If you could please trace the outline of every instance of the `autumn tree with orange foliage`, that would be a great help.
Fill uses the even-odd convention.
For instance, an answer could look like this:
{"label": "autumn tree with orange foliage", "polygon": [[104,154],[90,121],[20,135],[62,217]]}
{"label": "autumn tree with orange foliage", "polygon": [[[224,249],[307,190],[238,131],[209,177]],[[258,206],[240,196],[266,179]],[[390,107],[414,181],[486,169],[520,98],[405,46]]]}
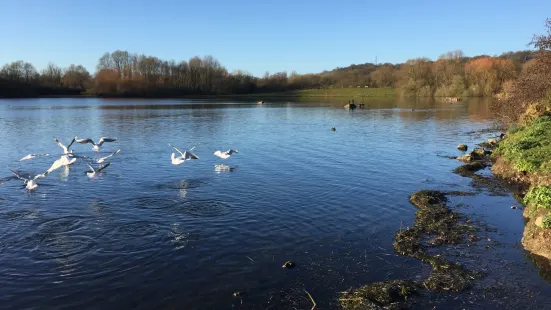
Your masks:
{"label": "autumn tree with orange foliage", "polygon": [[546,19],[545,24],[546,33],[542,35],[535,35],[529,44],[537,49],[537,53],[531,61],[525,65],[518,78],[512,84],[508,86],[507,94],[503,100],[495,101],[491,106],[492,109],[501,120],[506,124],[517,122],[522,119],[529,120],[545,114],[551,114],[551,19]]}

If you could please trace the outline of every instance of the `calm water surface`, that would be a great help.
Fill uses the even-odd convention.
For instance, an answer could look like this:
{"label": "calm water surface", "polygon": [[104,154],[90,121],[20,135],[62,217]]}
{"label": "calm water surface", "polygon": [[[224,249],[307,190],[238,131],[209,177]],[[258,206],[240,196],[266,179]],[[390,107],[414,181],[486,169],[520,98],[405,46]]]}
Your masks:
{"label": "calm water surface", "polygon": [[[26,192],[20,180],[9,180],[0,187],[0,307],[8,309],[124,309],[267,309],[310,308],[304,289],[312,293],[321,309],[335,309],[338,292],[374,281],[419,277],[427,268],[411,258],[396,256],[392,247],[393,235],[401,226],[411,225],[415,211],[407,196],[420,189],[471,190],[470,180],[450,173],[459,163],[437,155],[458,155],[455,146],[460,142],[472,145],[487,137],[473,132],[493,125],[486,102],[470,101],[460,103],[371,101],[365,110],[346,111],[341,103],[271,103],[260,105],[248,102],[154,100],[52,99],[0,100],[0,177],[10,175],[8,168],[31,173],[42,173],[62,152],[52,138],[56,137],[66,144],[74,137],[117,136],[118,142],[103,144],[101,155],[122,149],[102,175],[92,179],[86,176],[87,165],[80,161],[69,169],[61,168],[38,182],[40,186],[33,192]],[[492,196],[484,191],[475,197],[461,197],[461,203],[472,205],[467,211],[500,230],[503,246],[497,251],[498,269],[505,265],[514,267],[507,285],[528,290],[543,299],[550,295],[549,286],[516,246],[522,235],[522,214],[509,209],[516,202],[509,196]],[[171,166],[169,142],[184,149],[201,142],[195,150],[200,159],[177,166]],[[225,161],[213,156],[214,150],[236,148],[240,153]],[[434,297],[440,306],[460,304],[456,295]],[[74,153],[96,157],[90,145],[73,145]],[[48,153],[52,156],[17,163],[18,158],[30,153]],[[499,308],[499,302],[479,300],[469,308]],[[297,267],[290,270],[280,268],[286,260],[296,261]],[[214,171],[217,163],[236,168],[232,171]],[[235,291],[247,292],[242,299],[231,296]],[[486,282],[499,282],[499,277],[490,275]]]}

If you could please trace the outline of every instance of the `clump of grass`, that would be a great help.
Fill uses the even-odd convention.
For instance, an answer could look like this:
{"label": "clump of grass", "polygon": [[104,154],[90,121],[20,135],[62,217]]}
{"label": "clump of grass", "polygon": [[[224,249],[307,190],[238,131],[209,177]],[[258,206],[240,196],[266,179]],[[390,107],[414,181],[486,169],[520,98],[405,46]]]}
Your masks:
{"label": "clump of grass", "polygon": [[526,205],[532,205],[537,207],[535,208],[542,208],[551,209],[551,187],[540,185],[542,186],[537,186],[530,189],[524,197],[522,202]]}
{"label": "clump of grass", "polygon": [[550,229],[551,227],[551,213],[547,213],[543,218],[542,223],[542,227],[546,229]]}
{"label": "clump of grass", "polygon": [[508,161],[520,172],[551,172],[551,117],[547,116],[543,116],[534,120],[527,125],[510,130],[507,139],[503,140],[498,146],[495,153],[497,156],[501,156]]}
{"label": "clump of grass", "polygon": [[363,286],[351,292],[346,292],[346,295],[339,298],[342,308],[347,310],[352,309],[379,309],[383,306],[387,306],[393,303],[405,301],[410,296],[414,294],[418,291],[418,286],[414,281],[402,280],[391,280],[393,281],[378,282]]}

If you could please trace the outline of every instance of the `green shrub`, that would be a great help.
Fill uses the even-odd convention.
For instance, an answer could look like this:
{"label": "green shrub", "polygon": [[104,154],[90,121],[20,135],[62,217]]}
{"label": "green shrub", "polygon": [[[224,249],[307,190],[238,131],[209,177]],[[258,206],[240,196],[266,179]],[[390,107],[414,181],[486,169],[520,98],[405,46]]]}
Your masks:
{"label": "green shrub", "polygon": [[528,192],[523,199],[523,203],[526,205],[533,205],[538,208],[542,208],[551,209],[551,187],[547,186],[536,186],[538,187],[531,188]]}
{"label": "green shrub", "polygon": [[505,140],[499,144],[495,151],[495,156],[501,156],[512,164],[517,171],[536,172],[551,172],[551,117],[541,117],[524,126],[512,126],[509,131]]}
{"label": "green shrub", "polygon": [[551,228],[551,213],[547,213],[543,218],[542,225],[543,228],[547,229]]}

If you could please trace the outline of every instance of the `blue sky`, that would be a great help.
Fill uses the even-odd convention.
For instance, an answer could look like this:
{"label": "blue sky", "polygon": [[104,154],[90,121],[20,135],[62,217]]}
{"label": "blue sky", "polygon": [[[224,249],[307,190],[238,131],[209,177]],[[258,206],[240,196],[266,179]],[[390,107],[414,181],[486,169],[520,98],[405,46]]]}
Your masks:
{"label": "blue sky", "polygon": [[412,58],[425,56],[434,59],[444,52],[460,48],[469,56],[484,54],[494,55],[507,51],[524,49],[534,33],[543,33],[543,21],[551,15],[551,0],[493,0],[417,1],[395,0],[376,1],[360,0],[302,0],[257,1],[250,0],[216,1],[162,0],[74,1],[62,0],[5,0],[0,3],[0,64],[18,60],[30,61],[40,70],[51,61],[63,67],[72,63],[84,65],[92,73],[101,54],[119,49],[156,56],[162,59],[186,60],[194,56],[213,55],[229,70],[242,69],[257,75],[294,70],[300,73],[317,72],[341,66],[375,61],[397,63]]}

